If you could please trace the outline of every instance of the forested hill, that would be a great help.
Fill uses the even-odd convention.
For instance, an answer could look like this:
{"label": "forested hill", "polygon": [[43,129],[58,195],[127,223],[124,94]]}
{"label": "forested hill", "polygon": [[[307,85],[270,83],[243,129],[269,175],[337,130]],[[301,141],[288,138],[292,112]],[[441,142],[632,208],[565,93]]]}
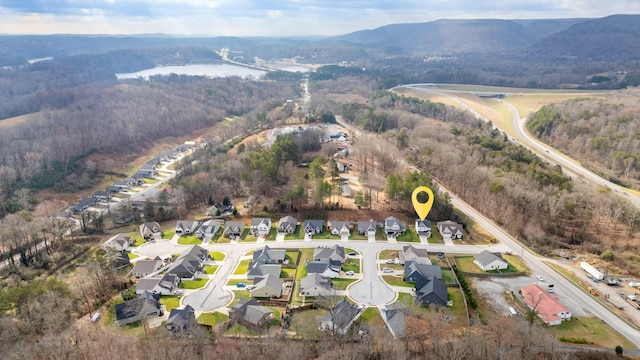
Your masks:
{"label": "forested hill", "polygon": [[568,101],[557,105],[547,105],[537,112],[527,123],[530,131],[539,138],[599,172],[603,173],[612,181],[636,188],[640,184],[637,180],[640,176],[640,117],[637,100],[640,95],[640,89],[635,88],[619,92],[605,99],[581,99]]}

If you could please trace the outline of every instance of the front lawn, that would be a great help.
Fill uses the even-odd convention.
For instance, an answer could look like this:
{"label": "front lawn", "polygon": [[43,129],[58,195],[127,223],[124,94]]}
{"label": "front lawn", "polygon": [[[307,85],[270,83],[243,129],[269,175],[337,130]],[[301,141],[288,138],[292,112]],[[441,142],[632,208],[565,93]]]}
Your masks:
{"label": "front lawn", "polygon": [[435,227],[432,227],[431,237],[428,238],[428,243],[431,244],[444,244],[444,240],[442,238],[441,234],[440,234],[438,229],[437,226],[433,226]]}
{"label": "front lawn", "polygon": [[253,285],[253,280],[243,279],[229,279],[226,284],[226,285],[230,286],[235,285],[239,283],[244,283],[247,285]]}
{"label": "front lawn", "polygon": [[335,279],[331,279],[332,284],[334,289],[339,290],[346,290],[347,286],[352,283],[356,281],[357,281],[357,279],[339,278],[333,278]]}
{"label": "front lawn", "polygon": [[293,233],[289,234],[285,234],[284,240],[300,240],[304,239],[304,235],[302,230],[302,226],[297,225]]}
{"label": "front lawn", "polygon": [[347,271],[352,271],[355,273],[359,273],[360,271],[360,260],[358,259],[348,259],[342,266],[342,270],[346,272]]}
{"label": "front lawn", "polygon": [[277,232],[277,230],[275,226],[272,226],[272,227],[269,232],[265,240],[269,241],[273,241],[276,240]]}
{"label": "front lawn", "polygon": [[130,260],[134,259],[139,257],[139,255],[129,252],[127,252],[127,255]]}
{"label": "front lawn", "polygon": [[[245,227],[241,235],[240,236],[239,241],[247,241],[246,239],[249,234],[251,228]],[[257,238],[256,239],[257,241]]]}
{"label": "front lawn", "polygon": [[516,255],[502,254],[503,259],[508,262],[511,267],[512,265],[515,270],[516,271],[520,271],[524,272],[528,274],[530,273],[530,269],[528,267],[523,261],[521,257]]}
{"label": "front lawn", "polygon": [[142,237],[138,231],[133,231],[135,232],[131,232],[124,234],[127,236],[131,237],[134,241],[134,246],[138,247],[142,245],[146,242]]}
{"label": "front lawn", "polygon": [[415,284],[411,283],[408,283],[404,281],[402,276],[398,276],[398,277],[390,275],[383,275],[382,277],[384,281],[388,283],[391,286],[400,286],[404,287],[413,288]]}
{"label": "front lawn", "polygon": [[380,252],[378,258],[381,260],[396,259],[398,256],[398,250],[384,250]]}
{"label": "front lawn", "polygon": [[219,251],[213,251],[209,252],[209,255],[213,260],[218,261],[223,261],[226,257],[227,256],[223,253]]}
{"label": "front lawn", "polygon": [[198,238],[195,234],[189,234],[191,235],[187,235],[181,236],[178,240],[178,244],[183,245],[198,245],[202,244],[202,240]]}
{"label": "front lawn", "polygon": [[201,278],[203,279],[187,280],[182,280],[180,284],[180,288],[185,289],[199,289],[205,286],[209,279],[207,278]]}
{"label": "front lawn", "polygon": [[360,235],[359,233],[355,232],[350,236],[350,240],[368,240],[368,237],[365,235]]}
{"label": "front lawn", "polygon": [[166,296],[162,296],[160,297],[160,301],[165,307],[167,312],[169,312],[173,309],[178,308],[180,305],[180,297],[178,296],[172,295],[168,295]]}
{"label": "front lawn", "polygon": [[249,265],[251,261],[251,259],[247,259],[240,261],[240,262],[237,267],[233,274],[236,275],[242,275],[247,273]]}
{"label": "front lawn", "polygon": [[209,266],[205,266],[204,269],[205,274],[210,275],[214,274],[217,269],[220,266],[216,265],[207,265]]}
{"label": "front lawn", "polygon": [[225,322],[229,319],[228,316],[219,312],[213,312],[211,313],[203,313],[197,318],[197,322],[200,324],[207,325],[213,327],[219,324],[221,324]]}
{"label": "front lawn", "polygon": [[407,227],[406,231],[395,239],[399,242],[415,242],[419,243],[420,239],[418,235],[413,230],[408,227]]}
{"label": "front lawn", "polygon": [[170,230],[172,231],[163,231],[161,234],[161,235],[163,239],[167,239],[169,240],[173,238],[175,234],[175,230]]}

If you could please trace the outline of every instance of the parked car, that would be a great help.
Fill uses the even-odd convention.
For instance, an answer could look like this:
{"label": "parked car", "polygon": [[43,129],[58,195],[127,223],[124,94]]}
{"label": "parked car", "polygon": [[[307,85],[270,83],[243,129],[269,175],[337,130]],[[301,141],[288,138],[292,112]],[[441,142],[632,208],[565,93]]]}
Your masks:
{"label": "parked car", "polygon": [[246,288],[246,284],[242,282],[240,282],[236,284],[236,287],[239,288]]}
{"label": "parked car", "polygon": [[356,252],[351,252],[347,254],[350,256],[356,256],[357,255]]}
{"label": "parked car", "polygon": [[392,264],[396,261],[393,259],[388,259],[387,261],[386,259],[386,264]]}
{"label": "parked car", "polygon": [[393,271],[393,269],[388,267],[386,267],[381,270],[385,273],[392,273]]}
{"label": "parked car", "polygon": [[544,278],[540,275],[536,275],[536,279],[540,282],[544,282]]}
{"label": "parked car", "polygon": [[102,315],[98,312],[97,312],[93,314],[90,320],[91,322],[95,322],[99,320],[101,316]]}
{"label": "parked car", "polygon": [[355,274],[354,271],[346,271],[345,274],[351,276]]}

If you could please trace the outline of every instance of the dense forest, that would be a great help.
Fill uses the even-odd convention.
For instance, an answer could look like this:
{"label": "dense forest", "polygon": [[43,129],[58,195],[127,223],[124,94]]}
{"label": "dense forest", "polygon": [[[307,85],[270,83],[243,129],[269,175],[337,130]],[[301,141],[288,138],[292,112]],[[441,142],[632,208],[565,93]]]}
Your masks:
{"label": "dense forest", "polygon": [[636,89],[623,90],[605,99],[579,99],[553,105],[548,105],[532,115],[527,125],[531,132],[545,142],[576,159],[598,173],[603,174],[613,182],[637,189],[640,183],[640,120],[637,101],[640,91]]}

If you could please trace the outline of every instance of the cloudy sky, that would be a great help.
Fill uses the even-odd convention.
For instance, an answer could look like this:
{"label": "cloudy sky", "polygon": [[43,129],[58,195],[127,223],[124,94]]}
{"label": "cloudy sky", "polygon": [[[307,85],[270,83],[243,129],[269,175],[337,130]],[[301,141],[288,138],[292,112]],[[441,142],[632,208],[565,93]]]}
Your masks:
{"label": "cloudy sky", "polygon": [[152,33],[206,35],[217,36],[285,36],[336,35],[364,29],[370,29],[393,23],[424,22],[441,19],[496,18],[500,19],[533,18],[599,17],[615,14],[640,14],[640,1],[636,0],[394,0],[0,0],[0,34],[42,34],[63,33],[86,34],[129,34]]}

